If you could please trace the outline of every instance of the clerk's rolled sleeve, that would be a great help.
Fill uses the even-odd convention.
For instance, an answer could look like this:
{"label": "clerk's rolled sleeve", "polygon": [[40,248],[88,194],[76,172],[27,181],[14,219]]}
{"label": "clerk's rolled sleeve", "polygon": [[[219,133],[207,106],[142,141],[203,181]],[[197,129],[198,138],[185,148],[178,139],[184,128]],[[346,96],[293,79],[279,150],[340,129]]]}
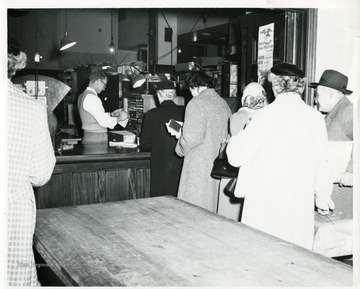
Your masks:
{"label": "clerk's rolled sleeve", "polygon": [[100,99],[96,96],[92,94],[88,94],[85,98],[83,102],[83,106],[84,110],[92,114],[100,126],[104,128],[108,128],[112,129],[116,126],[117,122],[117,118],[110,115],[111,114],[107,112],[106,113],[104,108]]}

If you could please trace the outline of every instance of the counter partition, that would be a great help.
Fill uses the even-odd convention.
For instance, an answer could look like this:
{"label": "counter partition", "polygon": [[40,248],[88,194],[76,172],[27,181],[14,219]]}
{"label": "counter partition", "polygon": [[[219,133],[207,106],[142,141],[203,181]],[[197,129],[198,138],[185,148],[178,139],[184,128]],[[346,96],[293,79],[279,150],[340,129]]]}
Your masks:
{"label": "counter partition", "polygon": [[38,209],[80,205],[124,200],[150,197],[150,153],[141,151],[139,148],[126,148],[110,147],[106,144],[89,144],[87,145],[75,145],[73,149],[61,151],[56,153],[56,164],[51,179],[46,185],[35,189],[36,201]]}

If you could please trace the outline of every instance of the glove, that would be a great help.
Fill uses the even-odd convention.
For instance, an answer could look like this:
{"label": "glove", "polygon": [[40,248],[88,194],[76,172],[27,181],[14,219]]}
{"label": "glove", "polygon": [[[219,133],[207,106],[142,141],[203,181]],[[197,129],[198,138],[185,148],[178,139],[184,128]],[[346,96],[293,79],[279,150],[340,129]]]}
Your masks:
{"label": "glove", "polygon": [[339,176],[336,180],[336,184],[337,182],[340,187],[352,187],[353,185],[353,174],[349,172],[345,172]]}
{"label": "glove", "polygon": [[318,213],[322,215],[326,215],[330,213],[329,212],[334,210],[335,209],[335,205],[331,198],[330,198],[327,203],[328,204],[321,204],[320,206],[320,202],[316,201],[318,200],[315,201],[317,210]]}

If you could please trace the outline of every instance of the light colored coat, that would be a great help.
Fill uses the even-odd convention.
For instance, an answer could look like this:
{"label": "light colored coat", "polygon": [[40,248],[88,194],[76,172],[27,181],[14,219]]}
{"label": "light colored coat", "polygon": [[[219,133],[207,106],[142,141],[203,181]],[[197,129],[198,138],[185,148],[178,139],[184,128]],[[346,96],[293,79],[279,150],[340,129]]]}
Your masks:
{"label": "light colored coat", "polygon": [[[348,100],[345,95],[333,108],[328,114],[325,118],[326,128],[327,126],[328,137],[329,141],[353,141],[353,104]],[[348,164],[346,171],[352,173],[353,173],[353,156],[351,153],[351,158]]]}
{"label": "light colored coat", "polygon": [[241,187],[245,196],[245,202],[241,222],[260,230],[312,250],[314,231],[314,194],[316,193],[320,201],[327,202],[331,195],[332,186],[331,182],[327,182],[328,175],[322,173],[321,167],[325,166],[327,139],[325,121],[320,113],[304,103],[299,94],[289,93],[278,94],[274,102],[256,113],[247,127],[231,138],[227,147],[227,154],[230,163],[235,166],[240,166],[241,176],[238,180],[237,186]]}
{"label": "light colored coat", "polygon": [[231,115],[231,111],[227,103],[216,93],[214,89],[206,89],[190,101],[187,106],[185,112],[185,116],[182,134],[178,141],[175,151],[180,156],[184,156],[184,160],[178,193],[178,198],[216,213],[218,198],[219,180],[213,179],[210,174],[212,169],[213,163],[219,152],[221,141],[227,137],[228,131],[228,120]]}

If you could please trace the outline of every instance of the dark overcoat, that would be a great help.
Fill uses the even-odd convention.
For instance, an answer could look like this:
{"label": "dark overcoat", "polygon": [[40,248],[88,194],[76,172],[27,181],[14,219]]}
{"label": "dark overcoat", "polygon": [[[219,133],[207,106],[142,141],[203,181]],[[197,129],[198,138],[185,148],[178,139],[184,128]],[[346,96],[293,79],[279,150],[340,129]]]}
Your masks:
{"label": "dark overcoat", "polygon": [[140,145],[143,150],[151,151],[151,161],[150,165],[151,169],[151,178],[150,193],[151,197],[167,195],[177,196],[178,187],[183,160],[183,158],[179,157],[175,152],[175,147],[177,142],[176,138],[168,133],[165,123],[167,123],[171,118],[183,122],[184,118],[184,106],[179,106],[170,100],[165,100],[159,107],[149,110],[145,116],[140,141]]}

